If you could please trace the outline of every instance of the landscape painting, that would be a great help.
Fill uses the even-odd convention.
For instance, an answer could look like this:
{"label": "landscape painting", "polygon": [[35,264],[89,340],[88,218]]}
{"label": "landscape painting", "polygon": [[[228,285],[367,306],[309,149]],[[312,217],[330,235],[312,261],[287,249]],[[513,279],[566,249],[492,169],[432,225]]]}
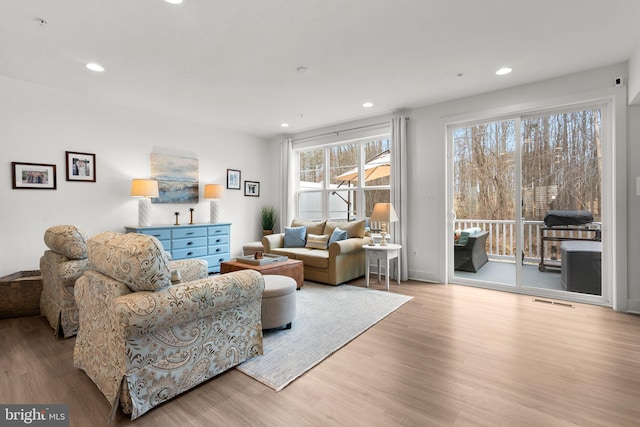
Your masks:
{"label": "landscape painting", "polygon": [[158,180],[159,193],[159,197],[152,199],[152,203],[197,203],[199,200],[199,187],[198,183],[199,169],[198,159],[178,156],[160,153],[151,153],[151,178]]}

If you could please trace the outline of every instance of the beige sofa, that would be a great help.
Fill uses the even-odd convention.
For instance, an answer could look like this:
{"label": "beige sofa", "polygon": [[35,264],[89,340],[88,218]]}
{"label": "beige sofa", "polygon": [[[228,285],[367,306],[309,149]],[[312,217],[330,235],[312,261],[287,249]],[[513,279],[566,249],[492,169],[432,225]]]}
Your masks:
{"label": "beige sofa", "polygon": [[[249,270],[208,277],[204,263],[205,278],[172,285],[170,264],[161,244],[155,237],[132,233],[105,232],[89,239],[87,251],[91,269],[84,272],[74,288],[79,314],[79,328],[74,349],[74,366],[83,369],[112,405],[112,415],[119,406],[134,419],[166,401],[252,357],[263,353],[261,318],[261,299],[265,282],[259,273]],[[195,270],[201,270],[200,259],[183,260],[195,265]]]}
{"label": "beige sofa", "polygon": [[309,234],[331,236],[336,226],[347,232],[348,238],[330,244],[327,249],[320,249],[304,247],[284,247],[284,233],[268,235],[263,237],[262,241],[265,253],[270,253],[287,256],[291,259],[303,260],[304,266],[304,279],[332,285],[338,285],[365,275],[365,250],[361,247],[369,242],[369,238],[365,236],[365,220],[348,222],[337,222],[329,221],[315,222],[299,220],[292,220],[292,227],[306,226],[306,234],[308,239]]}

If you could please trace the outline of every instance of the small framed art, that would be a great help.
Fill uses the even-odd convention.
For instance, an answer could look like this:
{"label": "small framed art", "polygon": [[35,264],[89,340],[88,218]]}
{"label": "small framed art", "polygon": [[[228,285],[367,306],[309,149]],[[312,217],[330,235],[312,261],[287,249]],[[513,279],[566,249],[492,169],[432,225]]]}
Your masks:
{"label": "small framed art", "polygon": [[66,181],[73,181],[96,182],[96,158],[95,154],[66,151]]}
{"label": "small framed art", "polygon": [[56,165],[52,164],[40,164],[32,163],[12,162],[12,189],[51,189],[55,190],[57,188],[56,177]]}
{"label": "small framed art", "polygon": [[227,169],[227,189],[231,189],[240,190],[241,188],[241,170]]}
{"label": "small framed art", "polygon": [[260,183],[255,181],[245,181],[244,184],[244,195],[246,196],[250,196],[259,197],[260,193]]}

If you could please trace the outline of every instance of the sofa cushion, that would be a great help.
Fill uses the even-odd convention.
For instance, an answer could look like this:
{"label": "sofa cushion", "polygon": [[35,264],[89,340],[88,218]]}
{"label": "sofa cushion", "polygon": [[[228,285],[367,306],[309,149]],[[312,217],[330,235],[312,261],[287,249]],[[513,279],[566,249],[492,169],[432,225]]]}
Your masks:
{"label": "sofa cushion", "polygon": [[325,227],[323,234],[327,234],[332,235],[333,232],[337,227],[343,230],[347,231],[348,238],[358,237],[360,238],[365,236],[365,220],[358,220],[360,221],[339,222],[327,221]]}
{"label": "sofa cushion", "polygon": [[113,232],[105,232],[88,239],[88,254],[90,266],[101,273],[126,284],[133,291],[155,291],[171,285],[171,273],[168,259],[162,245],[155,237],[134,233],[125,234]]}
{"label": "sofa cushion", "polygon": [[330,236],[326,234],[324,235],[308,234],[306,243],[305,247],[311,249],[327,249],[329,238]]}
{"label": "sofa cushion", "polygon": [[329,254],[328,250],[309,249],[305,252],[300,251],[300,252],[296,254],[296,259],[303,261],[305,267],[312,267],[316,268],[325,269],[329,268]]}
{"label": "sofa cushion", "polygon": [[44,240],[46,246],[56,253],[63,255],[67,258],[72,260],[87,259],[87,241],[88,237],[85,231],[74,225],[59,225],[50,227],[45,231]]}
{"label": "sofa cushion", "polygon": [[346,230],[343,230],[338,227],[336,227],[332,233],[328,243],[329,245],[333,243],[334,242],[344,240],[348,238],[348,234]]}
{"label": "sofa cushion", "polygon": [[315,221],[308,221],[304,220],[294,219],[291,224],[291,227],[305,226],[307,230],[307,233],[316,234],[320,235],[323,234],[331,234],[329,233],[324,233],[326,221],[317,222]]}
{"label": "sofa cushion", "polygon": [[299,226],[295,227],[285,227],[284,234],[284,248],[304,247],[306,242],[306,233],[307,231],[305,226]]}

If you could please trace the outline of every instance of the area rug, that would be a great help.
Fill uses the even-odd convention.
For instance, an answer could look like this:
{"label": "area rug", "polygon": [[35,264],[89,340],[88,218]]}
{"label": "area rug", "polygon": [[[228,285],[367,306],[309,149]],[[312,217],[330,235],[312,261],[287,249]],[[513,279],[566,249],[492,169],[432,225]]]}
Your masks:
{"label": "area rug", "polygon": [[413,297],[347,285],[332,286],[306,282],[304,286],[296,293],[296,315],[291,329],[264,331],[264,354],[242,363],[237,369],[277,391],[281,390],[293,381],[404,304]]}

